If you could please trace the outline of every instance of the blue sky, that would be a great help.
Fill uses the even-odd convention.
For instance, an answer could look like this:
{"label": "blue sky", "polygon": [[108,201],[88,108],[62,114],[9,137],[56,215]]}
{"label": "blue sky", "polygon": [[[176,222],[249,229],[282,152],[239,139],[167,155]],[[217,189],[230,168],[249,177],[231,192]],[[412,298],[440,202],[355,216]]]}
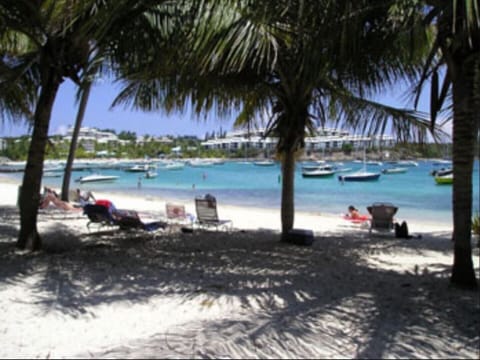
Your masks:
{"label": "blue sky", "polygon": [[[225,131],[232,131],[233,118],[222,119],[211,116],[207,119],[194,118],[189,114],[182,114],[176,113],[168,116],[160,113],[147,113],[126,109],[121,106],[111,110],[110,105],[119,89],[110,83],[101,82],[96,84],[92,90],[83,123],[87,127],[96,127],[101,129],[112,128],[118,132],[123,131],[132,131],[140,135],[148,134],[157,136],[166,135],[193,135],[203,138],[206,132],[218,131],[220,127]],[[75,101],[76,86],[69,81],[65,81],[61,86],[55,102],[49,129],[50,134],[62,133],[69,126],[74,124],[77,108]],[[376,100],[398,107],[407,107],[404,94],[405,86],[399,85]],[[24,135],[28,133],[27,127],[18,124],[0,123],[0,137]],[[419,110],[426,111],[429,97],[423,95]]]}

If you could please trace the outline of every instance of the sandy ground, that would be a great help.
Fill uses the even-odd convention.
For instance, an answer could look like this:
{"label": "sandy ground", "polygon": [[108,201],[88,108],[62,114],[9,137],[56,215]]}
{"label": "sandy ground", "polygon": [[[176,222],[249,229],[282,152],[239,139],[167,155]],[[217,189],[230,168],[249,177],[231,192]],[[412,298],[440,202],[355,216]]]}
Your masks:
{"label": "sandy ground", "polygon": [[[0,206],[0,358],[390,358],[480,358],[480,293],[449,288],[449,278],[453,259],[450,227],[440,224],[409,222],[411,233],[423,235],[421,239],[395,239],[392,233],[369,233],[367,228],[352,224],[336,216],[319,213],[296,213],[295,227],[315,230],[314,246],[302,247],[279,242],[280,216],[278,211],[229,206],[219,201],[219,217],[233,220],[234,229],[231,233],[196,230],[192,233],[181,233],[178,228],[152,233],[137,231],[87,231],[87,218],[80,213],[42,212],[38,218],[38,227],[44,242],[44,250],[34,254],[14,249],[19,227],[19,216],[16,207],[17,185],[0,178],[1,195]],[[175,199],[133,198],[117,193],[94,195],[112,200],[118,208],[137,209],[145,221],[165,218],[165,202]],[[478,279],[479,273],[479,249],[475,246],[473,258]],[[193,200],[191,204],[184,204],[189,212],[195,214]]]}

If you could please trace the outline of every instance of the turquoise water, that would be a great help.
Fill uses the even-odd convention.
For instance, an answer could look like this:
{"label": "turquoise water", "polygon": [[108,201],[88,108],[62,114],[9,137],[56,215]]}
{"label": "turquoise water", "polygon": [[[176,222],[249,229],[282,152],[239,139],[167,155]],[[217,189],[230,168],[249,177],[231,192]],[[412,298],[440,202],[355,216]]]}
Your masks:
{"label": "turquoise water", "polygon": [[[301,173],[301,163],[297,164],[295,179],[295,208],[299,211],[311,211],[336,214],[345,213],[348,205],[352,204],[365,213],[367,206],[376,201],[391,202],[399,207],[399,216],[408,219],[422,218],[422,220],[452,223],[452,185],[437,185],[429,172],[436,168],[431,161],[419,161],[419,167],[409,167],[407,173],[388,175],[382,174],[379,180],[374,182],[340,182],[336,176],[331,178],[302,178]],[[81,184],[72,182],[72,187],[78,187],[94,191],[122,191],[143,196],[149,195],[170,198],[175,198],[185,202],[193,201],[194,197],[210,193],[217,197],[218,204],[280,208],[281,186],[279,182],[280,166],[263,167],[239,162],[227,162],[209,167],[191,167],[186,165],[183,170],[157,170],[158,176],[153,179],[142,179],[140,190],[138,186],[139,173],[130,173],[120,170],[101,170],[102,175],[116,175],[120,178],[112,183],[95,183]],[[477,159],[474,169],[473,192],[473,211],[479,210],[479,164]],[[60,188],[61,178],[47,178],[44,182]],[[361,164],[345,162],[344,167],[355,169],[361,168]],[[385,166],[367,166],[368,171],[380,171]],[[89,173],[84,171],[73,173],[72,180]]]}

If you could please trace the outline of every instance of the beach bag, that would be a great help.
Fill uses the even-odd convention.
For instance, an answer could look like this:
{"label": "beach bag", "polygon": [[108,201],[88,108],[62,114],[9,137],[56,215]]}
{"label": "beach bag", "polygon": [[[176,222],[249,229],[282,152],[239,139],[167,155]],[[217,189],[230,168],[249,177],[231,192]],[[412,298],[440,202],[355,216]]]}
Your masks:
{"label": "beach bag", "polygon": [[406,222],[404,221],[403,221],[400,226],[398,223],[395,223],[395,237],[398,238],[404,238],[406,239],[410,238],[408,231],[408,226]]}

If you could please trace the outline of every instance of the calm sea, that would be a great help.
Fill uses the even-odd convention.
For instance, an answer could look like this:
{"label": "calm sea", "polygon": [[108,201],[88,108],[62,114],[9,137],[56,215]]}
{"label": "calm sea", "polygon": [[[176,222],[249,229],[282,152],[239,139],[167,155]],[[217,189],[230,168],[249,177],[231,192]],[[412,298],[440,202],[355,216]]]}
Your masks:
{"label": "calm sea", "polygon": [[[242,162],[225,162],[224,164],[207,167],[192,167],[187,165],[181,170],[163,170],[160,166],[157,170],[158,176],[152,179],[145,179],[141,173],[131,173],[120,170],[103,170],[99,172],[104,175],[116,175],[120,177],[113,183],[90,183],[81,185],[73,180],[81,176],[88,175],[86,171],[74,172],[72,178],[72,188],[78,187],[94,191],[120,191],[145,197],[150,195],[167,198],[176,198],[187,204],[196,197],[210,193],[216,197],[219,204],[274,208],[279,209],[281,196],[280,165],[264,167]],[[406,219],[421,219],[427,221],[452,223],[452,185],[437,185],[430,173],[433,169],[440,168],[431,161],[419,161],[417,167],[409,167],[406,173],[386,175],[382,174],[378,181],[370,182],[340,182],[337,177],[325,178],[303,178],[301,174],[301,163],[298,163],[295,178],[295,210],[338,214],[345,213],[348,205],[352,204],[365,213],[367,205],[378,201],[395,203],[399,208],[399,216]],[[477,159],[474,169],[473,192],[473,211],[480,211],[479,198],[479,163]],[[43,182],[60,188],[62,178],[45,178]],[[363,164],[344,162],[343,166],[355,170],[361,168]],[[377,172],[386,166],[370,165],[366,169]],[[137,183],[142,176],[140,189]],[[24,174],[15,174],[21,178]]]}

